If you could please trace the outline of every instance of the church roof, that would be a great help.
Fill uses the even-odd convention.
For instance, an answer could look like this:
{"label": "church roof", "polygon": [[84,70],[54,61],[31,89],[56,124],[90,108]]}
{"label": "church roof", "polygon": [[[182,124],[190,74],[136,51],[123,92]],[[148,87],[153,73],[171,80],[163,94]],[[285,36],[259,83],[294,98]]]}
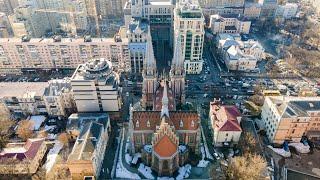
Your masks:
{"label": "church roof", "polygon": [[167,135],[164,135],[154,146],[154,152],[158,154],[161,157],[170,157],[175,153],[176,153],[178,149],[178,145],[173,142]]}
{"label": "church roof", "polygon": [[[162,100],[164,91],[164,87],[163,86],[159,86],[159,87],[156,92],[154,101],[154,110],[159,111],[161,111],[162,105]],[[169,101],[168,106],[169,111],[171,111],[175,109],[174,97],[172,92],[170,88],[169,90],[168,88],[167,95]]]}
{"label": "church roof", "polygon": [[[197,112],[193,111],[170,111],[170,117],[165,121],[169,124],[174,126],[176,131],[177,130],[197,130],[200,124],[200,119]],[[161,112],[159,111],[133,111],[132,121],[133,121],[134,130],[151,130],[155,131],[156,130],[156,126],[159,126],[161,122]],[[137,122],[138,121],[139,126],[136,126]]]}

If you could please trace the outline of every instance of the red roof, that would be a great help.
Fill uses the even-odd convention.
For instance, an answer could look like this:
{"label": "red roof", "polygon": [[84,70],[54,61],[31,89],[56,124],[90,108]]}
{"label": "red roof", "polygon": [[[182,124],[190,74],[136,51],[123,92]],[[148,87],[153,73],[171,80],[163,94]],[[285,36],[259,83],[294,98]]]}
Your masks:
{"label": "red roof", "polygon": [[[199,126],[200,120],[200,119],[197,112],[183,111],[170,111],[169,114],[170,117],[166,120],[167,123],[174,126],[176,131],[177,130],[197,130]],[[156,126],[159,126],[161,122],[161,112],[159,111],[133,111],[133,122],[134,130],[151,130],[155,131],[156,130]],[[135,126],[137,121],[139,122],[139,127]],[[180,127],[180,121],[182,121],[183,125],[184,126]],[[148,128],[148,120],[150,125]]]}
{"label": "red roof", "polygon": [[[157,90],[155,94],[154,104],[153,107],[154,105],[154,110],[157,111],[161,111],[162,105],[162,100],[164,87],[162,86],[160,86]],[[168,108],[170,111],[175,110],[175,106],[173,93],[172,93],[171,89],[168,89],[168,93],[167,94],[169,101]]]}
{"label": "red roof", "polygon": [[215,127],[219,129],[219,131],[242,131],[242,130],[238,121],[238,117],[241,117],[241,114],[237,107],[232,105],[219,105],[215,104],[211,106],[213,114],[216,118],[215,123]]}
{"label": "red roof", "polygon": [[157,142],[159,143],[155,144],[153,148],[154,148],[155,153],[156,153],[161,157],[170,157],[175,153],[177,152],[178,148],[178,146],[174,143],[171,140],[167,135],[165,135]]}
{"label": "red roof", "polygon": [[15,158],[21,161],[27,158],[28,159],[33,159],[36,155],[39,150],[39,149],[44,141],[44,139],[28,139],[24,146],[25,152],[14,152],[14,151],[1,154],[0,155],[0,159],[7,158]]}

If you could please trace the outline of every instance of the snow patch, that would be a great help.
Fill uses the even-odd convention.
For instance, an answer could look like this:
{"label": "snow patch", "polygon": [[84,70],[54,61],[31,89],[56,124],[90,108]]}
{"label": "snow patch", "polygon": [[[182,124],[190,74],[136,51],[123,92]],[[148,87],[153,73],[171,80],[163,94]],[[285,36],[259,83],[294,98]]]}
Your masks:
{"label": "snow patch", "polygon": [[310,151],[310,147],[309,145],[305,145],[302,143],[290,143],[289,146],[291,146],[295,148],[299,153],[303,153],[303,154],[311,152]]}
{"label": "snow patch", "polygon": [[138,170],[139,172],[143,174],[146,178],[150,179],[154,179],[154,176],[152,175],[152,171],[150,167],[146,166],[142,163],[140,163]]}
{"label": "snow patch", "polygon": [[203,168],[208,166],[209,162],[210,161],[202,160],[204,159],[200,160],[197,166],[198,167],[199,167]]}
{"label": "snow patch", "polygon": [[282,148],[273,148],[273,147],[269,145],[268,147],[276,153],[284,157],[290,157],[291,155],[290,151],[286,151]]}
{"label": "snow patch", "polygon": [[47,160],[44,166],[45,166],[46,172],[48,173],[52,168],[56,161],[56,159],[59,153],[63,146],[63,145],[60,141],[56,140],[58,141],[55,141],[55,145],[54,146],[49,152],[47,156]]}
{"label": "snow patch", "polygon": [[149,153],[152,153],[152,145],[145,145],[144,148],[145,151]]}
{"label": "snow patch", "polygon": [[126,153],[125,156],[126,163],[130,165],[132,160],[132,155],[131,157],[129,153]]}
{"label": "snow patch", "polygon": [[179,174],[176,178],[176,180],[181,180],[189,177],[191,170],[191,166],[190,164],[186,164],[185,166],[180,167],[178,173],[179,171]]}
{"label": "snow patch", "polygon": [[184,145],[179,145],[179,153],[184,153],[187,149],[188,148]]}
{"label": "snow patch", "polygon": [[133,179],[142,179],[139,177],[140,176],[134,173],[132,173],[125,168],[123,167],[122,163],[118,162],[117,164],[116,171],[116,177],[118,178]]}
{"label": "snow patch", "polygon": [[138,159],[141,158],[141,154],[140,153],[136,153],[136,155],[135,153],[131,163],[133,164],[137,164]]}
{"label": "snow patch", "polygon": [[42,124],[46,119],[46,117],[44,116],[39,115],[35,116],[30,116],[29,118],[29,122],[30,120],[33,124],[33,129],[31,130],[37,130],[35,131],[39,130],[39,129]]}

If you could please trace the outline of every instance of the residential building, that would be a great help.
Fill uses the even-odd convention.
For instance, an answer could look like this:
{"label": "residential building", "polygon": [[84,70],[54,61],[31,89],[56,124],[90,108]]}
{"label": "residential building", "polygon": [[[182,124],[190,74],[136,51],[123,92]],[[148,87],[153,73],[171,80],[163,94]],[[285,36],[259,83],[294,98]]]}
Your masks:
{"label": "residential building", "polygon": [[98,59],[93,59],[84,64],[79,65],[75,71],[71,78],[71,84],[72,90],[76,104],[77,110],[79,112],[107,112],[118,114],[121,107],[121,99],[120,97],[121,89],[119,86],[119,76],[113,69],[112,63],[104,58]]}
{"label": "residential building", "polygon": [[21,82],[13,83],[15,82],[9,83],[0,83],[0,98],[2,102],[5,106],[11,113],[25,115],[29,115],[46,114],[47,112],[45,104],[43,97],[44,93],[44,90],[47,85],[47,83],[32,82]]}
{"label": "residential building", "polygon": [[128,47],[130,54],[130,62],[131,66],[130,70],[132,74],[141,76],[143,71],[145,67],[144,66],[146,61],[145,58],[146,51],[147,37],[150,36],[150,28],[148,23],[144,20],[138,20],[132,19],[128,27],[127,35],[128,41]]}
{"label": "residential building", "polygon": [[29,139],[25,142],[21,143],[11,143],[7,144],[5,148],[0,152],[0,162],[1,160],[0,168],[0,172],[3,176],[4,174],[11,175],[23,175],[32,174],[36,173],[38,169],[41,164],[46,153],[47,149],[44,139]]}
{"label": "residential building", "polygon": [[181,40],[182,55],[184,58],[184,69],[187,74],[201,74],[203,62],[202,58],[204,38],[204,17],[200,6],[197,0],[183,0],[178,2],[174,11],[174,36],[175,38],[179,37]]}
{"label": "residential building", "polygon": [[9,38],[10,35],[11,37],[12,32],[10,31],[12,31],[10,23],[8,18],[6,14],[5,13],[1,13],[0,11],[0,38]]}
{"label": "residential building", "polygon": [[245,1],[243,0],[200,0],[199,2],[203,10],[204,15],[208,17],[213,14],[227,15],[228,14],[242,14]]}
{"label": "residential building", "polygon": [[18,5],[18,0],[0,0],[0,12],[2,12],[6,14],[7,15],[9,15],[13,13],[15,7],[16,8]]}
{"label": "residential building", "polygon": [[243,71],[247,71],[254,70],[255,68],[257,63],[257,59],[252,55],[245,54],[238,46],[231,45],[233,46],[230,46],[224,55],[224,60],[229,70]]}
{"label": "residential building", "polygon": [[217,14],[215,15],[211,15],[210,18],[210,26],[209,26],[211,29],[213,34],[224,33],[235,34],[249,34],[251,25],[251,21],[250,21],[246,18],[240,15],[232,14],[222,16]]}
{"label": "residential building", "polygon": [[260,3],[246,2],[244,6],[244,10],[243,15],[244,17],[251,20],[252,18],[252,20],[259,19],[260,17],[261,9],[262,5]]}
{"label": "residential building", "polygon": [[98,14],[105,18],[111,18],[109,17],[116,18],[120,17],[123,13],[123,4],[124,6],[123,0],[98,0]]}
{"label": "residential building", "polygon": [[277,0],[261,0],[257,1],[261,4],[261,9],[260,18],[263,19],[273,19],[275,17],[277,6],[278,8]]}
{"label": "residential building", "polygon": [[279,17],[285,19],[290,19],[294,17],[296,17],[296,15],[298,11],[298,4],[294,3],[287,3],[283,5],[279,5],[276,11],[276,17]]}
{"label": "residential building", "polygon": [[106,148],[108,143],[109,137],[111,130],[110,119],[107,113],[80,113],[76,114],[72,114],[69,118],[67,125],[67,131],[75,141],[75,143],[70,154],[68,155],[67,165],[70,171],[72,179],[84,179],[84,177],[98,179],[102,168],[103,162],[105,155]]}
{"label": "residential building", "polygon": [[320,15],[320,2],[316,0],[309,0],[309,1],[314,8],[317,14]]}
{"label": "residential building", "polygon": [[171,176],[178,170],[179,166],[183,166],[187,162],[190,153],[198,154],[200,151],[199,147],[200,143],[200,117],[198,113],[193,111],[176,111],[176,104],[173,92],[169,87],[169,82],[165,79],[160,82],[153,99],[153,109],[148,111],[138,106],[132,107],[130,111],[129,130],[132,156],[136,153],[141,153],[142,160],[146,165],[151,167],[159,176]]}
{"label": "residential building", "polygon": [[105,57],[113,63],[113,67],[117,70],[128,71],[130,67],[128,45],[127,39],[121,39],[118,35],[114,38],[92,38],[88,37],[82,38],[61,38],[59,35],[52,38],[27,38],[29,37],[18,38],[0,39],[0,73],[9,73],[14,71],[12,70],[21,71],[25,69],[32,70],[54,69],[61,68],[75,68],[80,64],[85,63],[88,59]]}
{"label": "residential building", "polygon": [[300,142],[301,138],[306,135],[309,139],[318,140],[320,139],[320,98],[316,97],[296,97],[274,96],[269,96],[265,97],[265,101],[262,110],[261,117],[264,123],[265,129],[267,136],[271,143],[282,144],[285,140],[295,142]]}
{"label": "residential building", "polygon": [[265,54],[264,52],[265,50],[259,42],[253,40],[243,41],[240,40],[239,35],[224,34],[220,34],[217,36],[217,40],[218,44],[217,43],[218,52],[221,56],[225,62],[229,70],[234,70],[247,71],[254,70],[256,67],[257,61],[259,61],[265,58]]}
{"label": "residential building", "polygon": [[47,111],[48,115],[53,116],[62,116],[66,117],[71,113],[75,111],[75,104],[72,91],[71,88],[71,84],[70,79],[59,79],[57,80],[52,80],[48,82],[49,84],[45,89],[44,94],[44,98],[43,96],[44,101]]}
{"label": "residential building", "polygon": [[218,147],[221,146],[231,146],[236,145],[239,141],[242,131],[242,129],[240,125],[241,119],[242,117],[240,112],[236,106],[232,105],[224,105],[220,104],[220,101],[213,101],[215,102],[210,102],[210,108],[209,115],[211,123],[213,134],[213,138],[214,146]]}

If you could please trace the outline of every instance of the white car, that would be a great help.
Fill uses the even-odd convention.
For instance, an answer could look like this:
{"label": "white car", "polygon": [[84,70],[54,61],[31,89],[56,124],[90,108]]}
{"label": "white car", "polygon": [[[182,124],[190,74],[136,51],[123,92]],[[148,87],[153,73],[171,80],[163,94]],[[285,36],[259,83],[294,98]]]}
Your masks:
{"label": "white car", "polygon": [[214,153],[213,154],[218,161],[220,158],[219,156],[216,152]]}
{"label": "white car", "polygon": [[128,97],[129,96],[129,92],[126,92],[126,96]]}

